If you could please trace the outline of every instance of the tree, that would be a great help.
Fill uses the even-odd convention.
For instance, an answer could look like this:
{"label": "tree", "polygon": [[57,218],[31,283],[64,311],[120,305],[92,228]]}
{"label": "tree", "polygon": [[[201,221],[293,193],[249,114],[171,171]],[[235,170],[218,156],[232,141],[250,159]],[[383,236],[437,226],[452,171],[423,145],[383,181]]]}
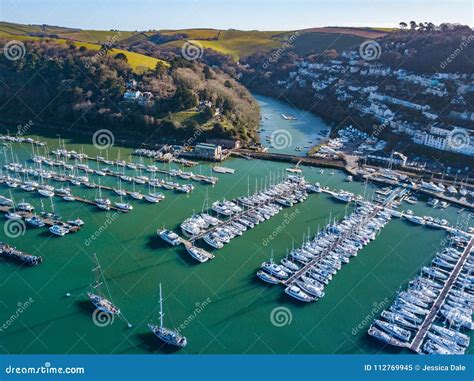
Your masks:
{"label": "tree", "polygon": [[410,28],[412,31],[416,30],[416,29],[418,25],[415,21],[410,21]]}
{"label": "tree", "polygon": [[167,71],[167,67],[162,63],[164,62],[158,61],[155,67],[155,73],[158,77],[162,77]]}
{"label": "tree", "polygon": [[408,27],[407,23],[403,22],[401,22],[399,23],[400,29],[404,30]]}
{"label": "tree", "polygon": [[206,121],[210,119],[214,116],[214,112],[211,107],[207,106],[206,105],[202,112],[202,116],[204,117]]}
{"label": "tree", "polygon": [[118,60],[123,60],[124,62],[128,62],[128,60],[127,56],[123,53],[120,53],[116,54],[114,58]]}

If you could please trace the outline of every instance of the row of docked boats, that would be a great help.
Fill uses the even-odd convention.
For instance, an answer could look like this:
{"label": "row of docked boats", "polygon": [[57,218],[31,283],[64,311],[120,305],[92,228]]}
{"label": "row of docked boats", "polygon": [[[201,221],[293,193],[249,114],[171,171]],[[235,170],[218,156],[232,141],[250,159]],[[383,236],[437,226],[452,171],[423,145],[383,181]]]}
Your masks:
{"label": "row of docked boats", "polygon": [[[167,171],[151,164],[146,166],[143,162],[135,162],[122,160],[118,158],[115,160],[110,160],[101,156],[96,156],[95,160],[99,163],[105,164],[109,166],[113,166],[127,168],[131,170],[146,171],[152,173],[158,172],[186,180],[191,180],[215,185],[219,179],[213,176],[207,176],[199,174],[195,174],[189,171],[184,171],[180,169],[174,169]],[[83,164],[82,161],[91,159],[87,155],[73,151],[69,151],[65,149],[58,149],[52,152],[59,157],[80,160],[82,169],[89,172],[91,170],[87,164]],[[63,160],[55,160],[47,159],[55,165],[68,166]]]}
{"label": "row of docked boats", "polygon": [[64,236],[68,233],[78,231],[85,223],[79,218],[65,222],[62,221],[60,216],[55,211],[53,202],[51,199],[52,212],[46,212],[42,200],[41,203],[41,211],[39,215],[35,211],[35,207],[30,203],[23,201],[17,204],[14,202],[13,197],[9,198],[0,195],[0,206],[9,208],[4,217],[9,220],[24,220],[26,225],[36,228],[45,227],[47,219],[49,224],[53,224],[49,227],[49,231],[56,236]]}
{"label": "row of docked boats", "polygon": [[[85,165],[69,166],[72,167],[63,173],[45,170],[41,168],[25,168],[19,164],[15,165],[9,164],[4,167],[9,171],[14,172],[18,175],[23,175],[26,177],[24,181],[17,178],[9,178],[5,180],[9,186],[14,187],[20,186],[25,190],[31,191],[36,190],[43,196],[51,197],[56,194],[66,199],[66,201],[75,201],[67,198],[71,198],[70,189],[64,188],[68,190],[64,195],[57,191],[51,186],[42,184],[44,179],[51,179],[62,182],[69,182],[73,185],[77,186],[84,185],[89,188],[96,188],[101,185],[90,180],[88,175],[77,175],[75,169],[82,169],[89,173],[93,173],[99,176],[112,175],[118,178],[118,187],[113,189],[115,193],[121,196],[125,196],[129,195],[133,198],[141,200],[144,199],[152,203],[156,203],[164,199],[164,195],[160,193],[152,192],[151,188],[155,189],[157,187],[171,190],[175,190],[184,193],[191,193],[195,187],[191,184],[182,184],[162,179],[149,178],[148,176],[137,175],[136,177],[128,176],[121,172],[117,172],[104,167],[102,170],[94,170],[90,169]],[[149,193],[144,195],[135,190],[135,184],[141,185],[148,183],[149,187]],[[122,181],[133,183],[133,191],[127,191],[123,190],[121,185]],[[40,178],[41,184],[36,181],[29,181],[30,176]]]}
{"label": "row of docked boats", "polygon": [[157,232],[158,236],[167,243],[172,246],[177,246],[181,244],[181,243],[185,243],[185,247],[189,255],[196,260],[201,263],[207,262],[209,260],[214,258],[214,255],[208,252],[203,249],[196,246],[192,243],[187,243],[182,240],[179,235],[172,231],[164,228],[162,229],[158,229]]}
{"label": "row of docked boats", "polygon": [[433,181],[428,182],[422,181],[417,185],[422,189],[436,193],[441,194],[445,193],[452,197],[460,196],[461,197],[471,196],[472,197],[474,196],[474,192],[470,191],[462,185],[458,188],[452,185],[446,187],[443,183],[439,183],[435,184]]}
{"label": "row of docked boats", "polygon": [[324,288],[333,278],[342,267],[343,263],[348,263],[351,257],[356,256],[363,247],[376,238],[376,234],[387,224],[392,216],[380,208],[368,202],[360,202],[353,213],[339,221],[332,221],[321,231],[316,234],[313,238],[309,240],[309,235],[300,248],[293,248],[279,264],[273,263],[273,258],[268,262],[264,262],[257,274],[260,279],[271,284],[281,283],[287,286],[285,292],[297,300],[308,302],[314,301],[324,296]]}
{"label": "row of docked boats", "polygon": [[5,135],[0,135],[0,141],[4,142],[13,143],[24,143],[38,146],[42,146],[41,147],[46,145],[46,143],[29,137],[25,137],[16,135],[15,136]]}
{"label": "row of docked boats", "polygon": [[35,266],[43,262],[43,257],[25,253],[6,243],[0,241],[0,257],[15,261],[23,265],[30,266]]}
{"label": "row of docked boats", "polygon": [[220,249],[234,238],[241,235],[246,231],[267,220],[279,213],[285,207],[290,207],[297,203],[302,202],[307,199],[306,184],[303,178],[297,177],[289,176],[287,180],[271,186],[267,189],[260,191],[248,196],[243,196],[231,201],[227,200],[219,201],[214,202],[210,209],[216,214],[216,218],[208,213],[195,214],[184,221],[180,226],[184,235],[193,239],[201,238],[210,246],[216,249]]}
{"label": "row of docked boats", "polygon": [[437,229],[442,229],[448,227],[450,223],[446,219],[436,218],[429,216],[417,216],[410,212],[406,213],[397,212],[392,210],[392,215],[395,217],[402,217],[411,223]]}
{"label": "row of docked boats", "polygon": [[[383,311],[380,319],[375,319],[369,330],[369,334],[382,342],[401,347],[409,347],[433,308],[437,308],[437,318],[428,329],[421,345],[423,352],[429,354],[463,354],[468,346],[470,341],[469,336],[460,331],[474,329],[472,318],[474,303],[474,278],[471,274],[474,270],[474,257],[471,252],[460,273],[452,285],[447,283],[451,272],[457,267],[463,253],[453,247],[447,247],[437,253],[430,266],[422,267],[420,274],[410,281],[408,288],[404,291],[398,292],[394,302],[389,309]],[[441,295],[445,287],[449,287],[448,292]]]}

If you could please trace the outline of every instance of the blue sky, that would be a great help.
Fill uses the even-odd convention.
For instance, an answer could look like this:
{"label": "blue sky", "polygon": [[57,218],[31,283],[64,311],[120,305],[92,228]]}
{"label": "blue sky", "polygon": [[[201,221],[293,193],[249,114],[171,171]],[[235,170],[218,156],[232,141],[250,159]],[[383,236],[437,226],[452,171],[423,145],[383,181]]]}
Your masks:
{"label": "blue sky", "polygon": [[29,0],[0,0],[0,19],[6,21],[37,24],[41,23],[90,29],[118,29],[125,30],[172,29],[198,27],[207,27],[223,29],[234,28],[238,29],[285,30],[324,26],[373,26],[388,27],[398,25],[398,21],[430,21],[436,24],[443,22],[456,22],[473,26],[473,0],[301,0],[237,0],[229,1],[207,0]]}

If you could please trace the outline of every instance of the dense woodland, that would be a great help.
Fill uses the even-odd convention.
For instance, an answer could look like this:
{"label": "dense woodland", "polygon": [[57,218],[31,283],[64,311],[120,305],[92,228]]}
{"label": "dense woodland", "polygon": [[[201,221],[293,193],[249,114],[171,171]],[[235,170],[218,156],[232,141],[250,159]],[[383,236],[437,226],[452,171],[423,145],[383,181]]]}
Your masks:
{"label": "dense woodland", "polygon": [[[26,54],[23,59],[12,61],[0,56],[0,102],[3,106],[2,112],[4,119],[15,121],[32,120],[39,125],[49,125],[81,132],[101,128],[108,128],[120,136],[136,138],[150,143],[172,138],[177,141],[190,138],[199,130],[199,137],[232,137],[247,141],[255,139],[259,121],[259,108],[247,89],[226,74],[201,63],[187,61],[182,58],[174,58],[168,67],[158,64],[156,69],[138,74],[133,72],[123,54],[114,54],[113,49],[106,55],[97,58],[97,51],[89,51],[84,47],[78,48],[72,44],[61,44],[45,41],[25,42]],[[137,80],[136,88],[143,92],[151,92],[155,97],[145,105],[123,101],[123,96],[131,79]],[[213,106],[196,109],[200,101],[211,101]],[[215,117],[216,108],[220,108],[220,115]]]}

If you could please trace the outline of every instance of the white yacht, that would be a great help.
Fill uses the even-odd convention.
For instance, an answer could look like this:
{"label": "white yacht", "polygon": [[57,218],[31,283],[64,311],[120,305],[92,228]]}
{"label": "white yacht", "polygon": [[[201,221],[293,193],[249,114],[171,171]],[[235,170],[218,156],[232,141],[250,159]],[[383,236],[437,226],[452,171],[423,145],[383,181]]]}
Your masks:
{"label": "white yacht", "polygon": [[351,202],[353,200],[354,196],[353,194],[345,191],[340,191],[337,193],[333,194],[333,197],[336,198],[336,199],[347,203],[347,202]]}
{"label": "white yacht", "polygon": [[285,290],[285,293],[289,295],[298,300],[306,302],[310,302],[315,300],[315,298],[309,295],[303,291],[297,286],[293,285],[289,285]]}
{"label": "white yacht", "polygon": [[20,211],[31,212],[35,209],[34,208],[30,203],[24,202],[22,202],[17,204],[17,209]]}
{"label": "white yacht", "polygon": [[406,219],[411,222],[416,224],[425,225],[426,223],[425,219],[422,217],[411,215],[405,215],[405,219]]}
{"label": "white yacht", "polygon": [[172,231],[165,229],[160,229],[156,231],[160,238],[161,238],[166,242],[173,246],[178,246],[181,242],[181,241],[178,235]]}
{"label": "white yacht", "polygon": [[30,225],[34,227],[41,227],[45,226],[45,224],[44,220],[40,217],[36,215],[33,215],[33,216],[26,218],[25,217],[25,222]]}
{"label": "white yacht", "polygon": [[280,280],[273,276],[262,270],[260,270],[257,272],[257,276],[262,280],[268,283],[272,284],[276,284],[280,283]]}
{"label": "white yacht", "polygon": [[116,202],[115,205],[120,211],[125,212],[129,212],[133,210],[133,206],[131,204],[125,203],[121,201],[122,202]]}
{"label": "white yacht", "polygon": [[93,270],[95,274],[95,282],[91,285],[92,291],[87,293],[90,300],[94,305],[97,309],[110,315],[116,315],[120,314],[120,309],[116,306],[109,300],[103,296],[100,287],[103,282],[101,280],[101,268],[98,262],[97,256],[94,253],[94,258],[95,266]]}
{"label": "white yacht", "polygon": [[201,263],[203,263],[209,260],[209,258],[207,254],[204,250],[193,245],[186,245],[186,249],[189,254],[195,259]]}
{"label": "white yacht", "polygon": [[160,325],[148,324],[149,329],[155,334],[155,336],[165,343],[169,345],[180,347],[184,347],[187,345],[187,341],[186,337],[182,335],[177,331],[164,327],[163,322],[164,313],[163,312],[163,300],[162,295],[161,284],[160,282],[159,289],[159,294],[160,314],[159,312],[160,320]]}
{"label": "white yacht", "polygon": [[52,234],[59,236],[64,236],[69,233],[69,229],[68,229],[65,227],[58,225],[54,225],[50,227],[49,230]]}
{"label": "white yacht", "polygon": [[207,234],[203,236],[203,239],[207,244],[216,249],[219,249],[223,247],[224,246],[222,242],[220,240],[216,239],[216,236],[211,234]]}
{"label": "white yacht", "polygon": [[45,189],[41,188],[43,189],[38,189],[38,192],[41,196],[46,197],[52,197],[54,196],[54,192],[53,191],[48,189]]}
{"label": "white yacht", "polygon": [[145,194],[144,199],[147,201],[151,203],[157,203],[165,199],[165,196],[161,193],[150,193],[146,195]]}

